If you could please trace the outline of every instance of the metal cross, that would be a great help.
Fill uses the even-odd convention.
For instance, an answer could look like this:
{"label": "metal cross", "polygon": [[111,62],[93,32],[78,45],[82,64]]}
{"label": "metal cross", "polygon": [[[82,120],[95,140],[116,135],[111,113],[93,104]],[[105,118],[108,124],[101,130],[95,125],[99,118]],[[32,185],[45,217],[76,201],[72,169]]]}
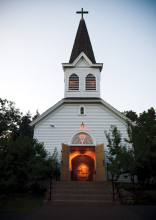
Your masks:
{"label": "metal cross", "polygon": [[83,14],[88,14],[88,11],[83,11],[83,7],[81,10],[82,11],[78,11],[75,13],[82,14],[82,20],[83,18]]}

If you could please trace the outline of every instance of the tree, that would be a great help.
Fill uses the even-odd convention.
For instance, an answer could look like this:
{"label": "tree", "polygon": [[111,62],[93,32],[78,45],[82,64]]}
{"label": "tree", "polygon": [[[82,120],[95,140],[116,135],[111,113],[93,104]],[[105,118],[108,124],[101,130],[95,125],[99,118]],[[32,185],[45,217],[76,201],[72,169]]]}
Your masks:
{"label": "tree", "polygon": [[2,137],[8,136],[14,132],[18,129],[19,123],[21,119],[22,113],[18,110],[20,109],[15,108],[15,103],[7,100],[5,99],[1,99],[0,97],[0,137],[4,136]]}
{"label": "tree", "polygon": [[[29,181],[50,177],[54,164],[57,160],[57,151],[56,148],[52,156],[48,155],[48,152],[44,148],[43,144],[38,142],[32,138],[33,136],[33,131],[29,124],[32,120],[30,112],[23,116],[19,109],[15,109],[15,103],[10,101],[0,99],[0,172],[0,190],[10,190],[17,187],[22,189]],[[37,109],[36,114],[33,118],[33,120],[38,117],[39,113]]]}
{"label": "tree", "polygon": [[155,151],[156,147],[156,110],[155,112],[154,108],[151,108],[147,110],[147,112],[145,111],[138,116],[137,115],[135,112],[131,111],[126,111],[124,112],[125,116],[129,118],[131,121],[135,121],[135,128],[133,125],[133,133],[135,133],[144,132],[146,136],[146,145],[151,151]]}
{"label": "tree", "polygon": [[40,115],[38,111],[37,109],[35,116],[34,115],[33,119],[29,111],[27,112],[29,113],[25,113],[27,114],[21,117],[21,121],[19,123],[19,128],[18,128],[16,133],[14,135],[14,139],[15,139],[20,136],[22,135],[25,136],[32,138],[33,138],[33,129],[30,125],[30,123],[34,120]]}
{"label": "tree", "polygon": [[56,148],[52,156],[48,155],[48,153],[44,148],[43,144],[39,143],[35,140],[26,136],[20,136],[18,139],[14,140],[10,139],[12,138],[6,139],[7,138],[0,139],[0,171],[1,169],[0,176],[0,188],[8,191],[9,190],[16,188],[23,189],[23,188],[29,181],[36,180],[49,177],[51,173],[53,168],[53,164],[57,161],[57,152]]}
{"label": "tree", "polygon": [[129,111],[124,111],[123,114],[133,122],[138,121],[138,115],[136,114],[137,113],[131,110]]}
{"label": "tree", "polygon": [[35,114],[33,118],[32,119],[33,122],[38,116],[39,118],[40,114],[38,110],[39,109],[37,109]]}
{"label": "tree", "polygon": [[107,147],[109,148],[108,158],[110,162],[110,163],[108,168],[111,175],[112,180],[118,180],[118,179],[121,174],[121,166],[120,162],[121,150],[121,145],[120,147],[121,141],[121,135],[120,131],[118,131],[116,126],[111,126],[110,132],[104,131],[105,135],[107,139],[108,143]]}
{"label": "tree", "polygon": [[[153,107],[142,113],[138,117],[135,112],[131,111],[125,111],[124,114],[132,121],[127,121],[127,131],[129,138],[123,140],[126,142],[123,146],[121,143],[121,133],[118,131],[116,126],[112,127],[109,133],[105,132],[106,137],[108,141],[109,155],[109,159],[112,165],[110,167],[112,172],[114,172],[114,176],[118,177],[120,173],[121,174],[128,173],[133,183],[134,181],[134,175],[137,174],[139,182],[142,184],[148,183],[151,179],[156,180],[156,168],[155,170],[156,164],[156,113]],[[129,148],[127,144],[131,146]]]}
{"label": "tree", "polygon": [[140,183],[144,184],[150,181],[151,178],[156,178],[156,173],[155,169],[156,165],[156,147],[154,147],[154,138],[150,140],[150,134],[149,136],[147,131],[146,133],[146,128],[138,121],[139,122],[135,125],[137,126],[132,126],[130,122],[128,122],[127,130],[129,138],[128,141],[126,138],[125,141],[132,144],[134,151],[135,165],[135,169]]}
{"label": "tree", "polygon": [[12,133],[12,138],[15,140],[22,135],[25,136],[32,138],[33,136],[33,131],[30,125],[29,125],[31,122],[31,115],[29,111],[28,114],[27,112],[25,116],[24,114],[21,118],[21,119],[18,124],[18,128]]}
{"label": "tree", "polygon": [[35,117],[32,117],[29,111],[24,115],[15,107],[15,103],[7,100],[5,98],[4,100],[0,98],[0,137],[11,136],[14,140],[18,138],[21,134],[22,135],[29,137],[33,137],[33,129],[29,124],[34,120],[40,115],[38,111],[38,109],[36,112],[34,116]]}
{"label": "tree", "polygon": [[108,145],[107,145],[109,149],[108,158],[110,162],[109,167],[109,171],[113,180],[118,180],[119,176],[123,174],[126,174],[126,176],[130,176],[131,181],[134,183],[134,177],[136,174],[135,160],[134,156],[134,152],[133,148],[129,147],[124,143],[122,143],[122,137],[121,133],[117,128],[116,126],[111,126],[110,132],[104,131],[106,132],[104,132],[108,142]]}

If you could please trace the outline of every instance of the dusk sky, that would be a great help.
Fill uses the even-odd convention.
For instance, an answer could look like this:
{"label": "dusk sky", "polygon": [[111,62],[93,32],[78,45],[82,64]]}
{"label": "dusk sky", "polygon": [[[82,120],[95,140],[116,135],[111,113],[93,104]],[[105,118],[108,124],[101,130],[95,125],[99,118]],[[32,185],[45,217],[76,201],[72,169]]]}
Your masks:
{"label": "dusk sky", "polygon": [[34,115],[37,109],[42,113],[52,106],[64,97],[64,73],[62,67],[62,63],[68,63],[81,16],[75,13],[82,8],[90,13],[84,16],[95,56],[96,62],[103,63],[103,69],[101,73],[101,98],[120,111],[131,110],[140,113],[152,107],[156,108],[156,0],[98,0],[94,1],[86,0],[65,0],[0,0],[0,97],[15,102],[17,107],[25,114],[28,110]]}

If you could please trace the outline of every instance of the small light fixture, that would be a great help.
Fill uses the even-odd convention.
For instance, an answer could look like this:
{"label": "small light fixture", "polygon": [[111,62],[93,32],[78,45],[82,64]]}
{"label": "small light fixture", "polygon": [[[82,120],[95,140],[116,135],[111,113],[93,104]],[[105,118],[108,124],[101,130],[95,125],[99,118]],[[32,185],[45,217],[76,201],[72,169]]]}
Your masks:
{"label": "small light fixture", "polygon": [[84,125],[82,121],[81,127],[84,128]]}

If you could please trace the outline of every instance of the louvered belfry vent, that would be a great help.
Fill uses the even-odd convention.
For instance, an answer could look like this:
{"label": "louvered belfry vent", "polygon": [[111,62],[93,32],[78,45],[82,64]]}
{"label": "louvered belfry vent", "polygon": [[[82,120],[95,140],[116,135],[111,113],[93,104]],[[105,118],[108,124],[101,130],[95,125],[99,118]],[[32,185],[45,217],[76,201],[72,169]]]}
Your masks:
{"label": "louvered belfry vent", "polygon": [[79,90],[79,78],[74,72],[69,78],[69,90]]}
{"label": "louvered belfry vent", "polygon": [[94,75],[92,74],[88,74],[86,78],[86,90],[96,90],[96,79]]}

